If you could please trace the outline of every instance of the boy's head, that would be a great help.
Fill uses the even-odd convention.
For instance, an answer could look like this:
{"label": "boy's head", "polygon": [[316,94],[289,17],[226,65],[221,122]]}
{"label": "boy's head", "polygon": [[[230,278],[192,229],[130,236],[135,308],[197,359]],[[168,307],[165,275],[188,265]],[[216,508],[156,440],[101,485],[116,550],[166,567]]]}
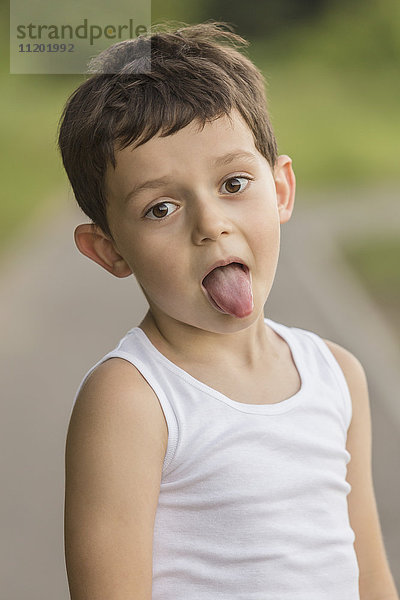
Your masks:
{"label": "boy's head", "polygon": [[[80,86],[67,103],[60,131],[60,146],[65,166],[79,204],[94,223],[77,226],[75,240],[80,251],[120,278],[134,273],[149,303],[152,314],[202,328],[210,327],[210,317],[214,332],[226,331],[226,321],[220,322],[221,314],[252,319],[261,313],[273,281],[279,252],[279,225],[290,218],[294,199],[295,181],[289,156],[277,156],[276,144],[267,114],[263,78],[254,65],[233,48],[220,44],[219,37],[235,42],[244,41],[233,33],[221,31],[216,23],[208,23],[116,44],[100,55],[92,64],[95,75]],[[151,68],[145,63],[146,46],[151,40]],[[111,68],[115,75],[97,73]],[[235,331],[235,322],[227,327]]]}
{"label": "boy's head", "polygon": [[247,45],[247,41],[231,31],[221,29],[224,23],[213,22],[173,29],[166,26],[154,26],[154,33],[115,44],[93,59],[88,69],[95,73],[75,90],[67,102],[60,122],[59,143],[64,166],[71,183],[77,202],[90,219],[112,238],[107,216],[108,202],[105,183],[107,165],[116,166],[115,151],[130,145],[139,146],[157,134],[167,137],[197,119],[202,124],[237,109],[253,134],[257,149],[273,168],[277,157],[277,146],[268,115],[263,77],[251,61],[236,50],[234,46]]}

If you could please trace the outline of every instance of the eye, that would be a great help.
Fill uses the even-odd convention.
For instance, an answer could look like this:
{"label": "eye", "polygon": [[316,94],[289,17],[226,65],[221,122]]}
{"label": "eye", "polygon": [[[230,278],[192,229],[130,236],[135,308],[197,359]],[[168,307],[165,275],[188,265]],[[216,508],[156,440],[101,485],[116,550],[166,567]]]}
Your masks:
{"label": "eye", "polygon": [[173,211],[169,211],[168,205],[172,207],[179,208],[175,204],[168,202],[163,202],[157,204],[153,206],[145,213],[145,217],[154,220],[161,220],[166,217],[170,215]]}
{"label": "eye", "polygon": [[251,178],[246,176],[234,176],[236,177],[231,177],[226,180],[222,186],[227,185],[226,189],[228,194],[234,194],[243,192],[247,186]]}

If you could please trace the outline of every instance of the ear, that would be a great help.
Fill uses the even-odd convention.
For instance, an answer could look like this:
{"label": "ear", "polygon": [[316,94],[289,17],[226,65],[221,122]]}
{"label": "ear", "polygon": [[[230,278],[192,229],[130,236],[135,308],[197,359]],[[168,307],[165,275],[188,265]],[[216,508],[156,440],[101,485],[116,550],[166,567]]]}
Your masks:
{"label": "ear", "polygon": [[292,166],[292,161],[288,155],[280,155],[278,158],[273,171],[277,197],[279,215],[280,215],[280,224],[286,223],[291,217],[293,210],[295,196],[296,182],[294,172]]}
{"label": "ear", "polygon": [[117,277],[121,278],[129,276],[132,272],[131,268],[117,251],[111,239],[103,233],[99,227],[92,223],[77,225],[74,234],[75,243],[80,252],[92,260]]}

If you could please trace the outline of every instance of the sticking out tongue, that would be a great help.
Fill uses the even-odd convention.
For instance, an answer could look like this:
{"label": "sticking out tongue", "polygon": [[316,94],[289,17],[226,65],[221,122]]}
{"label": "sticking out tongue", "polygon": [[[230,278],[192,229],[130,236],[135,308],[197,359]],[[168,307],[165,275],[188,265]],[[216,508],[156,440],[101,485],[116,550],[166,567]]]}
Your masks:
{"label": "sticking out tongue", "polygon": [[239,263],[232,263],[226,266],[217,268],[210,272],[203,281],[204,286],[213,300],[221,310],[227,313],[240,318],[247,316],[253,311],[253,299],[249,273],[244,271]]}

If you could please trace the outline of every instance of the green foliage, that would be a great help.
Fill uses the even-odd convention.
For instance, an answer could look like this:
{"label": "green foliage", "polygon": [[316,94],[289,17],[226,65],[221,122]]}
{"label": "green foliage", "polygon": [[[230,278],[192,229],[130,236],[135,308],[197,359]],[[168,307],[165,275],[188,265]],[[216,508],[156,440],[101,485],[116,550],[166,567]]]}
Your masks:
{"label": "green foliage", "polygon": [[338,69],[362,71],[369,74],[373,77],[377,69],[386,68],[390,65],[398,70],[400,58],[400,3],[396,0],[367,0],[363,2],[353,0],[352,2],[330,6],[316,26],[312,23],[308,23],[291,33],[290,50],[287,54]]}
{"label": "green foliage", "polygon": [[232,22],[236,27],[239,34],[252,37],[261,37],[272,33],[290,30],[296,27],[305,20],[316,21],[327,4],[327,0],[270,0],[266,1],[254,0],[246,0],[245,4],[240,0],[204,0],[200,3],[202,19],[210,18]]}
{"label": "green foliage", "polygon": [[269,83],[268,90],[270,110],[280,152],[288,154],[292,157],[300,181],[308,187],[315,185],[319,187],[333,185],[338,182],[349,184],[368,181],[374,182],[398,179],[398,137],[396,132],[400,130],[399,91],[393,86],[392,70],[382,70],[375,75],[375,85],[371,86],[368,80],[360,73],[346,72],[305,61],[294,64],[283,63],[264,68]]}
{"label": "green foliage", "polygon": [[0,206],[0,250],[14,234],[25,220],[30,219],[43,202],[58,202],[56,194],[52,195],[66,180],[57,148],[56,140],[57,124],[65,100],[75,86],[77,79],[67,76],[55,86],[51,76],[15,75],[1,74],[0,81],[2,92],[0,99],[0,110],[2,115],[7,115],[7,119],[3,118],[2,127],[3,161],[4,176],[2,182],[2,196],[4,200]]}
{"label": "green foliage", "polygon": [[188,2],[187,0],[152,0],[151,7],[151,18],[152,24],[163,22],[167,20],[174,20],[181,21],[192,24],[205,20],[207,19],[204,15],[202,6],[204,2],[200,0]]}
{"label": "green foliage", "polygon": [[400,80],[399,76],[400,54],[400,17],[400,3],[393,0],[370,0],[357,7],[355,2],[327,12],[316,27],[307,23],[286,35],[254,41],[249,50],[250,56],[266,75],[270,110],[281,153],[287,153],[293,158],[299,181],[307,186],[321,186],[332,185],[339,181],[346,184],[355,184],[359,181],[375,183],[379,181],[398,180],[398,134],[400,127]]}

